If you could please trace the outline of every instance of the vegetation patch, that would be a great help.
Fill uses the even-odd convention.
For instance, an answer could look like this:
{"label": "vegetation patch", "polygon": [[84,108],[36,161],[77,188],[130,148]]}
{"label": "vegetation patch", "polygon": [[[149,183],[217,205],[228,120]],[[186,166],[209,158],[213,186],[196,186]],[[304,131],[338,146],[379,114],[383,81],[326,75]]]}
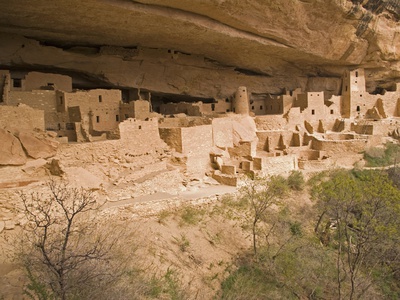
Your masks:
{"label": "vegetation patch", "polygon": [[385,148],[373,147],[364,152],[364,158],[367,163],[366,167],[380,167],[392,165],[397,164],[400,160],[400,144],[388,143],[385,146]]}

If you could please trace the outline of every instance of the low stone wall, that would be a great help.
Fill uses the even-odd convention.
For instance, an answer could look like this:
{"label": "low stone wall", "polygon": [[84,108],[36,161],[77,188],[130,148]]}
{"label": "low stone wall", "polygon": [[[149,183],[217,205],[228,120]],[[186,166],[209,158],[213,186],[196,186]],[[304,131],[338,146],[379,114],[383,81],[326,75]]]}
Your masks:
{"label": "low stone wall", "polygon": [[284,155],[286,156],[266,157],[255,157],[253,160],[253,166],[255,171],[261,171],[265,175],[273,175],[285,173],[298,169],[298,163],[296,155]]}
{"label": "low stone wall", "polygon": [[44,118],[44,111],[35,109],[23,104],[17,106],[12,106],[0,105],[0,128],[13,128],[21,130],[32,130],[36,128],[44,131],[45,127]]}
{"label": "low stone wall", "polygon": [[327,133],[329,134],[324,134],[325,139],[328,140],[353,140],[355,139],[355,135],[350,133]]}
{"label": "low stone wall", "polygon": [[343,140],[321,140],[314,138],[312,142],[312,149],[316,150],[325,151],[328,155],[332,155],[347,152],[351,152],[356,153],[364,151],[367,144],[367,139]]}

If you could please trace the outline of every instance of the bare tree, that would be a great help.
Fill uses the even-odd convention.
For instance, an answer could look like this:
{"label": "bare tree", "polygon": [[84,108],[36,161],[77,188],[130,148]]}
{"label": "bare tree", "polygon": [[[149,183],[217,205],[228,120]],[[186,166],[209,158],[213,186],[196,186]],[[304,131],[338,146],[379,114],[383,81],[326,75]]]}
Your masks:
{"label": "bare tree", "polygon": [[27,228],[23,243],[24,247],[20,254],[30,282],[25,293],[32,298],[47,299],[55,298],[64,300],[85,292],[83,287],[88,287],[92,284],[102,284],[113,281],[117,276],[111,266],[112,259],[111,254],[119,234],[113,236],[96,229],[96,224],[90,218],[90,212],[100,208],[92,191],[79,188],[70,188],[65,184],[51,181],[47,183],[48,193],[43,194],[35,193],[28,195],[20,193],[25,214],[28,220]]}

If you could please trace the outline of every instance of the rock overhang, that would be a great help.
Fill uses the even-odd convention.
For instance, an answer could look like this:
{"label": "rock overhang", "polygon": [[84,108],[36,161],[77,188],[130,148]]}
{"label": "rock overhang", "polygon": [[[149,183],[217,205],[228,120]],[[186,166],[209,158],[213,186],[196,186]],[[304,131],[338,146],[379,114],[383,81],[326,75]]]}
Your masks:
{"label": "rock overhang", "polygon": [[[106,45],[127,48],[165,49],[176,53],[202,56],[212,64],[212,68],[208,69],[201,66],[207,72],[220,72],[219,76],[210,80],[217,86],[202,94],[202,86],[195,88],[186,82],[196,76],[186,74],[200,71],[192,70],[179,59],[168,61],[164,59],[149,62],[149,66],[140,70],[145,76],[149,69],[157,63],[161,65],[175,65],[167,76],[183,77],[182,81],[166,84],[178,86],[175,93],[180,94],[187,93],[206,97],[218,95],[217,89],[226,82],[219,77],[243,77],[245,81],[254,80],[260,82],[255,89],[259,91],[276,92],[278,88],[304,86],[308,77],[339,77],[345,69],[362,65],[369,70],[370,90],[374,89],[377,84],[387,87],[400,75],[398,42],[400,29],[396,17],[396,6],[390,1],[380,6],[380,10],[374,9],[372,1],[368,1],[370,5],[363,7],[355,1],[286,1],[263,3],[256,1],[202,1],[170,0],[166,1],[150,0],[133,1],[117,0],[56,2],[41,0],[32,0],[29,4],[13,1],[2,6],[0,32],[23,36],[40,42],[43,48],[55,48],[47,61],[31,59],[23,55],[0,58],[3,65],[19,67],[58,67],[64,70],[85,73],[99,79],[101,72],[111,85],[129,85],[139,87],[140,77],[124,81],[124,76],[106,68],[96,73],[93,66],[84,67],[82,58],[73,57],[52,59],[58,52],[82,46],[99,49]],[[122,60],[104,63],[121,64],[121,74],[133,68]],[[161,85],[158,91],[165,92],[173,91]],[[81,66],[77,67],[70,61],[76,59]],[[225,96],[229,91],[222,91],[220,96]],[[228,75],[219,69],[229,70]],[[102,64],[98,58],[94,64]],[[160,81],[164,78],[154,78]],[[149,89],[154,90],[150,84]]]}

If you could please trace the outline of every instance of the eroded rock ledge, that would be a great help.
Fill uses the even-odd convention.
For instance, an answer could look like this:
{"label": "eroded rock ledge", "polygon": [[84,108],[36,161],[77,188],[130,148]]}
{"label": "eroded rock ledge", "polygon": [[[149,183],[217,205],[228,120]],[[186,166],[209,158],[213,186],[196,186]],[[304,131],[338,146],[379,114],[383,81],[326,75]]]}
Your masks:
{"label": "eroded rock ledge", "polygon": [[152,0],[130,1],[121,0],[83,1],[73,0],[61,3],[55,3],[43,0],[32,0],[29,6],[15,0],[2,6],[0,29],[2,42],[0,46],[0,64],[3,68],[48,71],[67,74],[74,74],[106,87],[135,87],[155,92],[206,97],[224,97],[233,93],[237,86],[246,85],[252,93],[268,93],[279,94],[283,88],[293,89],[299,87],[320,90],[338,90],[338,79],[348,67],[362,67],[366,69],[368,89],[371,92],[380,88],[390,89],[400,76],[399,47],[395,46],[400,44],[399,3],[393,0],[345,1],[299,1],[287,0],[266,4],[255,1],[224,1]]}

